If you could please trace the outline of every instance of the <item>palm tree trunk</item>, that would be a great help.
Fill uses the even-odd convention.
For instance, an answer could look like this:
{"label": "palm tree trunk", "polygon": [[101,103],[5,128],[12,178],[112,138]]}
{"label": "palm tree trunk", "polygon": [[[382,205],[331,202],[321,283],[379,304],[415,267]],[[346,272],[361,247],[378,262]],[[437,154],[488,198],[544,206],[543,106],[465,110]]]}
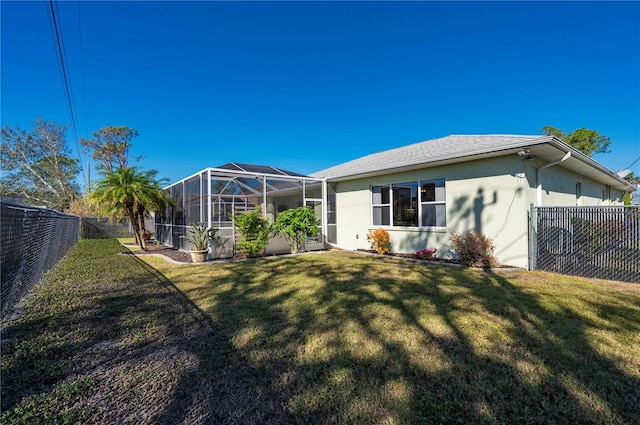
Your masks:
{"label": "palm tree trunk", "polygon": [[136,241],[141,249],[146,251],[147,249],[144,239],[142,236],[138,220],[137,220],[134,212],[129,210],[128,214],[127,214],[131,222],[132,227],[135,235]]}

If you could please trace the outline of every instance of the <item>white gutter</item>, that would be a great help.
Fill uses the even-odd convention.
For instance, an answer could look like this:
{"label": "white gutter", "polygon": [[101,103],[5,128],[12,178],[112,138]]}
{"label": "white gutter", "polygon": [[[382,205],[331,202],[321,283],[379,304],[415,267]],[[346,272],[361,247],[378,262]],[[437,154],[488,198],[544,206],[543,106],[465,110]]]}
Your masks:
{"label": "white gutter", "polygon": [[537,206],[542,206],[542,170],[561,163],[565,161],[571,157],[571,151],[568,151],[563,158],[557,161],[548,164],[541,167],[537,168]]}

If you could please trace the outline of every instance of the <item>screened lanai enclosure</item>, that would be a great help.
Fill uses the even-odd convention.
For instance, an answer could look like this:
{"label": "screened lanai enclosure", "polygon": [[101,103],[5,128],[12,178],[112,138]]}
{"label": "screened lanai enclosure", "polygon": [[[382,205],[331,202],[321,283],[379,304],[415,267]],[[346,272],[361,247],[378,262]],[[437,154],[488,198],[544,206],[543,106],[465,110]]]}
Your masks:
{"label": "screened lanai enclosure", "polygon": [[[157,240],[168,245],[187,250],[193,246],[183,237],[192,223],[203,223],[218,230],[222,245],[211,250],[211,258],[228,258],[234,256],[235,246],[240,241],[240,236],[234,228],[233,215],[259,208],[265,218],[271,223],[275,220],[278,214],[285,210],[302,206],[309,206],[315,210],[321,232],[316,237],[306,237],[305,250],[316,250],[325,248],[327,229],[327,186],[326,181],[268,166],[229,163],[216,168],[207,168],[166,188],[175,203],[164,211],[155,213],[155,228]],[[290,252],[285,240],[279,237],[272,237],[266,249],[266,254],[274,254]]]}

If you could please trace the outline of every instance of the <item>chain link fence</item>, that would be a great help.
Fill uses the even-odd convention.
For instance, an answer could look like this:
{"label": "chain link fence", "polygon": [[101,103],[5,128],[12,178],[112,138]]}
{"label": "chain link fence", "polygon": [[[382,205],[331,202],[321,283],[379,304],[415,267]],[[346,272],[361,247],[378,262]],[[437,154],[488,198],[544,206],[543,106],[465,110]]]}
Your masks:
{"label": "chain link fence", "polygon": [[640,207],[604,206],[600,207],[533,207],[532,212],[533,268],[552,272],[636,283],[640,283]]}
{"label": "chain link fence", "polygon": [[51,210],[0,202],[1,250],[0,272],[1,284],[1,309],[0,320],[4,321],[13,311],[16,305],[40,280],[45,272],[51,269],[67,252],[78,241],[80,221],[79,217],[62,214]]}
{"label": "chain link fence", "polygon": [[82,218],[80,228],[80,237],[83,239],[96,239],[119,238],[124,238],[131,237],[133,234],[128,219],[125,218],[121,223],[116,223],[106,218]]}

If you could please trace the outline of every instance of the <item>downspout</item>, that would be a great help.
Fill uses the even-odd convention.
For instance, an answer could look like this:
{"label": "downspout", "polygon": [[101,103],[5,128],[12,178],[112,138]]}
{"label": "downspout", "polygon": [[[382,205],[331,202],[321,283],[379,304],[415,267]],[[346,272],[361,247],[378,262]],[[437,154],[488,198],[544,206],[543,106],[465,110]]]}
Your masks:
{"label": "downspout", "polygon": [[328,225],[327,220],[328,217],[327,212],[327,182],[325,178],[322,181],[322,230],[321,228],[322,234],[322,242],[325,243],[327,242]]}
{"label": "downspout", "polygon": [[266,175],[263,175],[263,217],[266,221],[267,217],[267,179]]}
{"label": "downspout", "polygon": [[571,153],[570,151],[565,154],[563,158],[557,161],[548,164],[541,167],[537,168],[537,201],[536,206],[542,206],[542,170],[561,163],[565,161],[571,157]]}

